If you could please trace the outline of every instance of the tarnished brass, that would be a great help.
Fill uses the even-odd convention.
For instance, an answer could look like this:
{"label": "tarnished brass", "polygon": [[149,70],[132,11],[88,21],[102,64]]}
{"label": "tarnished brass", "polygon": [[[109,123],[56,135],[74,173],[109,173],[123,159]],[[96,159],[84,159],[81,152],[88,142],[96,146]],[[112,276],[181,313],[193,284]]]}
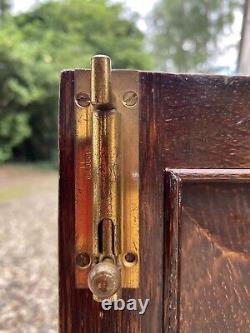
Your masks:
{"label": "tarnished brass", "polygon": [[91,103],[98,108],[111,108],[111,60],[109,57],[102,55],[97,55],[92,58],[91,65]]}
{"label": "tarnished brass", "polygon": [[117,297],[116,295],[119,290],[121,286],[121,275],[119,267],[115,265],[113,261],[108,258],[101,262],[94,265],[88,276],[88,283],[89,287],[93,294],[96,301],[100,301],[109,298],[116,299]]}
{"label": "tarnished brass", "polygon": [[115,109],[108,111],[93,110],[93,125],[92,148],[92,170],[93,192],[93,235],[94,239],[93,250],[93,254],[98,256],[100,252],[98,248],[98,236],[99,226],[101,222],[108,219],[113,225],[112,229],[114,241],[112,255],[118,255],[121,251],[121,246],[120,242],[121,234],[121,178],[120,161],[121,157],[120,148],[120,117],[118,113]]}
{"label": "tarnished brass", "polygon": [[[139,284],[139,268],[140,264],[139,247],[139,188],[138,151],[139,147],[138,118],[138,92],[138,71],[111,71],[111,65],[110,58],[105,56],[96,56],[92,58],[91,70],[75,70],[75,113],[76,125],[75,148],[75,218],[76,240],[76,253],[86,253],[90,255],[92,264],[84,269],[76,265],[76,288],[89,288],[95,290],[95,281],[103,282],[100,277],[107,278],[104,267],[109,267],[115,273],[114,266],[118,271],[111,276],[117,276],[118,280],[110,290],[116,290],[118,285],[122,288],[137,288]],[[90,96],[91,103],[81,103],[79,96]],[[135,261],[129,263],[125,258],[127,254],[134,254]],[[123,100],[126,95],[133,95],[133,102],[129,103]],[[114,299],[114,294],[109,296]],[[94,272],[98,273],[98,279]],[[98,295],[94,295],[98,301]],[[89,281],[92,276],[93,282]]]}

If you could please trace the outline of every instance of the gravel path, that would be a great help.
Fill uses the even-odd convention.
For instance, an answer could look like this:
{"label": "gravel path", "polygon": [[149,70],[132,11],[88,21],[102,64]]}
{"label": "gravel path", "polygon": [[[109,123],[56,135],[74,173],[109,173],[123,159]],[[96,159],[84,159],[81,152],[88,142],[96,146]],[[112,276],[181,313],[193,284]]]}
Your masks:
{"label": "gravel path", "polygon": [[0,266],[1,270],[0,277],[0,333],[50,333],[58,331],[57,324],[58,315],[57,276],[58,265],[57,260],[57,173],[53,171],[40,170],[36,168],[16,166],[5,166],[0,168]]}

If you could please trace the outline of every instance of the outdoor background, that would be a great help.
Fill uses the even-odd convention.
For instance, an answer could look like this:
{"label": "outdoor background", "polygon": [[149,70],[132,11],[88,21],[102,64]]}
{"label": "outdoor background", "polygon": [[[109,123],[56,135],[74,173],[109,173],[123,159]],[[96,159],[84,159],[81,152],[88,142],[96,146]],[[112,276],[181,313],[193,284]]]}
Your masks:
{"label": "outdoor background", "polygon": [[247,2],[240,0],[142,0],[135,1],[79,0],[44,1],[26,0],[0,0],[0,268],[0,332],[17,333],[44,333],[57,332],[57,187],[58,183],[57,162],[57,113],[58,85],[61,70],[70,68],[89,67],[91,56],[99,53],[108,55],[112,58],[113,68],[130,68],[148,70],[162,70],[172,72],[197,72],[226,74],[249,73],[249,61],[245,61],[250,44],[248,11]]}

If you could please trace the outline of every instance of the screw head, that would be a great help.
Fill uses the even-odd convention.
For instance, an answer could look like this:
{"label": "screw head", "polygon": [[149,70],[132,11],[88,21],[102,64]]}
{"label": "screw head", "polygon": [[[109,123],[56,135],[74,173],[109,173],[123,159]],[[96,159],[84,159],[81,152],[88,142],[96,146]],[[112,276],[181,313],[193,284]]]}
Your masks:
{"label": "screw head", "polygon": [[124,265],[130,267],[136,264],[138,260],[137,255],[137,254],[131,252],[127,252],[124,256],[123,259],[124,257]]}
{"label": "screw head", "polygon": [[90,98],[88,94],[81,92],[77,94],[76,99],[78,105],[82,107],[86,107],[90,105]]}
{"label": "screw head", "polygon": [[88,253],[82,252],[81,252],[76,255],[76,265],[80,267],[81,268],[85,268],[89,267],[91,263],[91,259]]}
{"label": "screw head", "polygon": [[138,96],[136,92],[131,90],[126,92],[125,92],[123,96],[123,102],[124,106],[128,107],[132,107],[135,106],[138,100]]}

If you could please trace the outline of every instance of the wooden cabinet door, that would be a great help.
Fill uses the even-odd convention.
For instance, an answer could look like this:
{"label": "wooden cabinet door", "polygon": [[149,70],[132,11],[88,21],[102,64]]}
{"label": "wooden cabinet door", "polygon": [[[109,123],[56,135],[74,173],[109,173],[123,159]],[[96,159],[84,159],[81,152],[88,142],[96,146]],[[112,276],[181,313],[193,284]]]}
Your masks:
{"label": "wooden cabinet door", "polygon": [[140,187],[139,194],[140,210],[140,288],[123,291],[123,299],[151,299],[146,311],[142,316],[136,311],[103,311],[99,303],[93,301],[90,291],[75,288],[74,215],[74,71],[64,71],[61,78],[59,127],[60,169],[59,212],[59,257],[60,333],[111,333],[115,332],[130,333],[158,333],[163,332],[194,333],[209,332],[250,333],[250,147],[250,79],[246,77],[233,77],[198,75],[181,75],[139,72],[140,85],[139,98],[139,171]]}

